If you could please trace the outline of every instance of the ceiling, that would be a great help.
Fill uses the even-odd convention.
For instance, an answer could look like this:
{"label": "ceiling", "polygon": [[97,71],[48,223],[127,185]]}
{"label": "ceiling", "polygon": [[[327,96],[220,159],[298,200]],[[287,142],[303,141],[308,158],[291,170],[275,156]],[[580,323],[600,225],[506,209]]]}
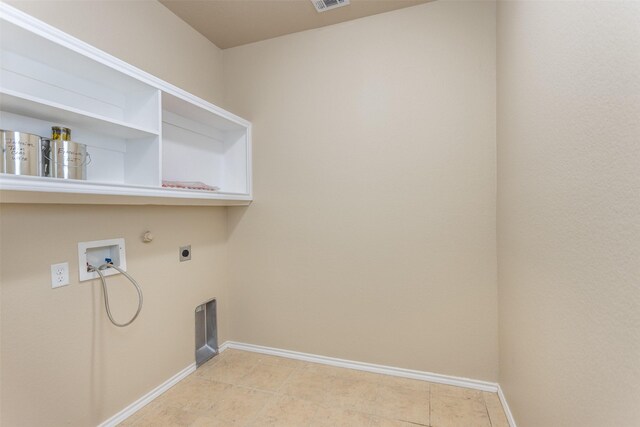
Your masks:
{"label": "ceiling", "polygon": [[300,31],[321,27],[424,3],[432,0],[352,0],[350,5],[333,9],[318,14],[310,0],[158,0],[165,6],[221,49],[225,49]]}

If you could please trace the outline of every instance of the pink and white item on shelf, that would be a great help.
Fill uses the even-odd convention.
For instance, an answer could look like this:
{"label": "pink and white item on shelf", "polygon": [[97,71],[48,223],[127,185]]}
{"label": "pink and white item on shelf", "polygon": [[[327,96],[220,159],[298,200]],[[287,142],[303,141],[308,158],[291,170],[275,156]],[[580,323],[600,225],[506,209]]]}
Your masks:
{"label": "pink and white item on shelf", "polygon": [[216,186],[211,186],[201,182],[176,181],[167,181],[163,180],[162,187],[166,188],[183,189],[193,190],[208,191],[214,192],[220,190],[220,188]]}

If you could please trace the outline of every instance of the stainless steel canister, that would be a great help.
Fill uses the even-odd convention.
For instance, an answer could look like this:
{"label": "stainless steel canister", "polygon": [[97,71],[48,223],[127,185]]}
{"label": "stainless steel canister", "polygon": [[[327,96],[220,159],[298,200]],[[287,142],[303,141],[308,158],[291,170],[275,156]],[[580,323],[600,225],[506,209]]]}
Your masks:
{"label": "stainless steel canister", "polygon": [[48,145],[48,141],[37,135],[21,132],[6,130],[0,130],[0,141],[2,152],[2,157],[0,161],[0,172],[10,174],[21,175],[46,176],[45,165],[43,155],[43,151]]}
{"label": "stainless steel canister", "polygon": [[51,176],[56,178],[71,179],[86,180],[87,174],[87,165],[91,162],[91,158],[87,150],[86,145],[74,142],[57,139],[50,141],[50,172]]}
{"label": "stainless steel canister", "polygon": [[50,177],[51,175],[51,164],[50,157],[51,141],[46,138],[41,138],[40,151],[40,158],[41,166],[40,168],[41,172],[41,176]]}

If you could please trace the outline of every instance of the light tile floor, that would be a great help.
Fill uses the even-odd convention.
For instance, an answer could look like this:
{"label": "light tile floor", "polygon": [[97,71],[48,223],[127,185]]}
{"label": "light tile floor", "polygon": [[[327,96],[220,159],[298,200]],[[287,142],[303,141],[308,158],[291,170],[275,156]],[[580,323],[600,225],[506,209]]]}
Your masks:
{"label": "light tile floor", "polygon": [[492,393],[340,368],[255,353],[230,349],[217,356],[124,422],[119,426],[189,426],[226,427],[247,426],[251,427],[274,426],[301,427],[413,427],[420,426],[443,427],[509,427],[497,394]]}

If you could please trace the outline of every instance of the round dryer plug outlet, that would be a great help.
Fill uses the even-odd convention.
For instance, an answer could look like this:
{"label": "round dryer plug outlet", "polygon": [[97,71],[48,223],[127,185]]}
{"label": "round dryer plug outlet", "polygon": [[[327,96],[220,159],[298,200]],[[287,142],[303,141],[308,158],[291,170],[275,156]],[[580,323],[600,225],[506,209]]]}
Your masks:
{"label": "round dryer plug outlet", "polygon": [[187,261],[191,259],[191,245],[188,245],[180,247],[179,252],[179,258],[180,262]]}

